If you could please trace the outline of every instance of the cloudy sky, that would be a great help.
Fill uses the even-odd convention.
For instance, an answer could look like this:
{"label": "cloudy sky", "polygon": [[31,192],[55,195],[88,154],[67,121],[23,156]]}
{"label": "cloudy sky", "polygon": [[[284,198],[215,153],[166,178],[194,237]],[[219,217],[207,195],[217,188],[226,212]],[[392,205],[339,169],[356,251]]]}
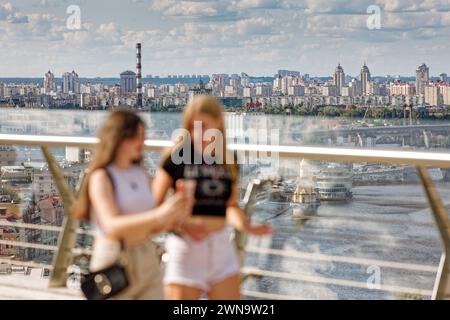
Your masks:
{"label": "cloudy sky", "polygon": [[[82,77],[111,76],[117,77],[121,71],[134,68],[134,46],[138,41],[143,43],[143,74],[161,75],[176,74],[246,73],[253,75],[272,75],[279,69],[291,69],[318,76],[330,76],[339,61],[349,75],[356,75],[365,60],[374,75],[413,75],[416,66],[426,61],[434,76],[444,71],[450,74],[450,0],[0,0],[0,77],[40,77],[50,68],[58,77],[65,71],[75,69]],[[67,29],[67,7],[77,4],[81,11],[81,30]],[[370,17],[366,10],[372,5],[377,5],[381,10],[381,29],[369,29],[366,22]]]}

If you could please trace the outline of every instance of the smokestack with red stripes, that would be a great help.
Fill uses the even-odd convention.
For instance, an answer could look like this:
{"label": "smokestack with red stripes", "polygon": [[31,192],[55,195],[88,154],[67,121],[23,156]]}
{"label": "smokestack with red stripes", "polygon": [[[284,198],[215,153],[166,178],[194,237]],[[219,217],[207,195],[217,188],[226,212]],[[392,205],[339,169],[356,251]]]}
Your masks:
{"label": "smokestack with red stripes", "polygon": [[137,109],[141,109],[143,105],[142,90],[142,75],[141,54],[141,43],[137,43],[136,46],[136,96],[137,94],[136,101],[136,107]]}

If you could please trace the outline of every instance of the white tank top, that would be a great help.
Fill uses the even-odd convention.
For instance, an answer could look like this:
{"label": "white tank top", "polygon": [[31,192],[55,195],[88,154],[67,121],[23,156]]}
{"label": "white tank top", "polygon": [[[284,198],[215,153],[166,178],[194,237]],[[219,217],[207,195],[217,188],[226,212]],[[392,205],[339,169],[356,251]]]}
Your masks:
{"label": "white tank top", "polygon": [[111,176],[114,189],[116,202],[122,214],[133,214],[143,212],[153,208],[154,206],[154,201],[150,186],[150,182],[147,174],[144,168],[138,165],[134,165],[128,169],[122,169],[114,165],[109,165],[107,169]]}
{"label": "white tank top", "polygon": [[[112,180],[116,204],[123,215],[141,213],[154,208],[154,201],[150,186],[148,175],[144,168],[138,165],[134,165],[128,169],[122,169],[114,165],[109,165],[107,168],[109,174]],[[95,217],[95,211],[93,215],[94,219],[93,224],[94,230],[99,232],[101,231],[98,225],[98,221]]]}

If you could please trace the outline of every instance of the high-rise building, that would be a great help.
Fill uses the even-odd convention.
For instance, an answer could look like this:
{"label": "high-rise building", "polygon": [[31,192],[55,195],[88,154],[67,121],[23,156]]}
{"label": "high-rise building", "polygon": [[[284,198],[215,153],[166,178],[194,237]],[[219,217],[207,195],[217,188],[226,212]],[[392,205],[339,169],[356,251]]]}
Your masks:
{"label": "high-rise building", "polygon": [[324,85],[322,88],[322,95],[325,96],[336,96],[338,95],[337,88],[335,85]]}
{"label": "high-rise building", "polygon": [[250,84],[250,78],[246,73],[242,73],[241,76],[241,86],[244,87],[248,87]]}
{"label": "high-rise building", "polygon": [[285,70],[278,70],[277,76],[286,77],[288,76],[293,77],[300,77],[300,73],[299,71]]}
{"label": "high-rise building", "polygon": [[137,43],[136,46],[136,107],[137,109],[141,109],[143,105],[142,86],[142,74],[141,53],[141,43]]}
{"label": "high-rise building", "polygon": [[255,94],[257,96],[268,97],[272,95],[273,91],[273,86],[268,83],[262,84],[264,83],[258,83],[257,85],[256,83]]}
{"label": "high-rise building", "polygon": [[63,79],[63,84],[62,89],[63,93],[68,94],[78,94],[80,91],[80,84],[78,74],[74,71],[70,72],[72,73],[68,72],[64,73],[62,77]]}
{"label": "high-rise building", "polygon": [[445,73],[441,73],[439,77],[440,81],[443,82],[447,82],[448,80],[448,75]]}
{"label": "high-rise building", "polygon": [[391,96],[395,96],[404,95],[404,96],[415,95],[415,86],[413,83],[409,83],[401,81],[390,82],[389,88],[390,94]]}
{"label": "high-rise building", "polygon": [[355,78],[349,83],[350,90],[349,88],[349,92],[350,96],[360,96],[362,91],[362,88],[361,81]]}
{"label": "high-rise building", "polygon": [[293,86],[289,86],[288,91],[288,95],[291,96],[304,96],[305,94],[305,87],[300,85],[291,85]]}
{"label": "high-rise building", "polygon": [[71,73],[67,72],[62,75],[62,89],[63,93],[69,94],[70,89],[73,85],[72,82]]}
{"label": "high-rise building", "polygon": [[205,87],[204,81],[200,80],[198,86],[189,90],[189,100],[191,100],[195,98],[195,96],[202,95],[211,95],[213,92],[213,90]]}
{"label": "high-rise building", "polygon": [[[235,79],[231,78],[229,82],[229,86],[231,86],[236,93],[240,87],[241,88],[242,87],[240,81],[239,83],[239,79]],[[247,88],[250,85],[246,85]]]}
{"label": "high-rise building", "polygon": [[423,64],[418,67],[416,71],[416,94],[422,97],[425,93],[425,86],[428,84],[429,80],[429,69],[424,62]]}
{"label": "high-rise building", "polygon": [[53,73],[49,70],[44,76],[44,93],[47,94],[51,93],[56,91],[55,78]]}
{"label": "high-rise building", "polygon": [[440,85],[439,85],[435,83],[428,83],[424,88],[424,99],[425,103],[430,105],[431,106],[439,106],[443,103],[442,98],[441,89]]}
{"label": "high-rise building", "polygon": [[341,95],[342,87],[345,86],[345,74],[343,69],[339,63],[337,67],[333,76],[333,82],[337,89],[338,95]]}
{"label": "high-rise building", "polygon": [[361,69],[360,75],[361,87],[361,94],[364,95],[369,95],[370,93],[370,88],[371,74],[369,69],[366,64],[365,62],[363,66]]}
{"label": "high-rise building", "polygon": [[120,78],[121,94],[126,94],[135,93],[136,91],[136,75],[137,74],[132,71],[129,70],[125,71],[120,74]]}
{"label": "high-rise building", "polygon": [[210,79],[210,84],[214,94],[218,96],[223,96],[226,84],[227,83],[229,83],[229,76],[226,74],[213,74],[211,80]]}
{"label": "high-rise building", "polygon": [[243,96],[245,98],[251,98],[253,95],[253,91],[251,87],[244,87],[242,91],[243,91],[242,97]]}
{"label": "high-rise building", "polygon": [[450,84],[446,84],[440,87],[440,88],[442,96],[443,104],[447,106],[450,106]]}
{"label": "high-rise building", "polygon": [[283,80],[282,76],[278,76],[274,79],[273,84],[273,91],[277,92],[281,92],[282,86],[282,78]]}
{"label": "high-rise building", "polygon": [[224,96],[227,97],[236,97],[237,95],[237,91],[235,86],[231,85],[226,85],[224,91]]}
{"label": "high-rise building", "polygon": [[351,95],[350,87],[349,86],[345,86],[341,88],[341,93],[339,94],[343,97],[350,97]]}
{"label": "high-rise building", "polygon": [[284,95],[288,95],[288,89],[293,83],[293,77],[291,76],[285,76],[287,77],[283,77],[281,81],[281,93]]}
{"label": "high-rise building", "polygon": [[379,82],[371,81],[370,83],[369,81],[370,89],[370,93],[371,95],[380,96],[386,96],[388,91],[388,89],[385,83],[381,82]]}
{"label": "high-rise building", "polygon": [[80,83],[78,74],[74,71],[72,71],[73,85],[73,92],[76,94],[80,93]]}

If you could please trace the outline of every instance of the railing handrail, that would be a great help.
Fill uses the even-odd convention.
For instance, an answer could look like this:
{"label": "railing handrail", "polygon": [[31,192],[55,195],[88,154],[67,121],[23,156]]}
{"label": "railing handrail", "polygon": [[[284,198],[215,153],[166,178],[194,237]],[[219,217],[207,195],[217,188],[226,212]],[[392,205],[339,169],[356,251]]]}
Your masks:
{"label": "railing handrail", "polygon": [[[43,224],[36,224],[17,222],[10,222],[5,220],[5,221],[0,220],[0,227],[5,227],[20,228],[24,229],[35,230],[48,231],[57,233],[62,232],[63,228],[62,226],[58,226]],[[87,230],[79,228],[77,230],[77,234],[82,235],[88,235],[93,236],[95,233],[91,230]]]}
{"label": "railing handrail", "polygon": [[[99,142],[98,138],[94,137],[57,136],[39,135],[2,134],[0,134],[0,145],[24,145],[28,146],[65,147],[93,148]],[[165,140],[147,140],[145,143],[145,147],[146,151],[161,151],[171,146],[173,142]]]}
{"label": "railing handrail", "polygon": [[[344,148],[314,147],[275,145],[235,144],[230,144],[228,148],[232,151],[240,152],[246,155],[257,154],[266,154],[275,153],[281,158],[290,158],[332,161],[355,162],[363,162],[397,164],[416,166],[423,166],[441,168],[450,168],[450,153],[387,150],[377,149]],[[0,145],[23,145],[32,146],[65,147],[93,148],[98,142],[98,138],[93,137],[54,136],[33,135],[0,134]],[[173,145],[173,142],[166,140],[145,140],[145,150],[148,151],[160,152]]]}

